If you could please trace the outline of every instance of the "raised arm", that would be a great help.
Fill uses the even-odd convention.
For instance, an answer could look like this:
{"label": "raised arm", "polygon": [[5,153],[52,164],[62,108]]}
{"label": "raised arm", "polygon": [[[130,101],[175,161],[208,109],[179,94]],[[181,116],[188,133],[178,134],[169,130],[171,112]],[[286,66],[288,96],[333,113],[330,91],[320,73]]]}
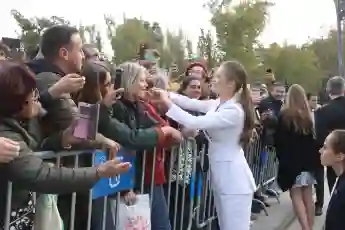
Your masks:
{"label": "raised arm", "polygon": [[184,111],[176,105],[172,104],[166,115],[177,122],[189,129],[214,129],[221,128],[238,125],[241,121],[243,124],[243,119],[244,115],[243,111],[239,105],[233,104],[226,107],[218,111],[210,112],[203,116],[194,116]]}
{"label": "raised arm", "polygon": [[131,130],[126,124],[121,122],[115,118],[111,118],[107,111],[107,109],[104,105],[100,105],[100,111],[98,131],[106,137],[111,139],[117,142],[126,148],[133,150],[142,150],[146,149],[153,148],[160,142],[161,142],[165,139],[163,131],[159,128],[154,127],[152,128]]}
{"label": "raised arm", "polygon": [[213,99],[207,100],[203,100],[191,99],[185,96],[170,92],[169,95],[170,98],[172,102],[173,102],[177,105],[183,109],[193,111],[204,113],[207,113],[213,105],[217,103],[217,100],[211,100]]}

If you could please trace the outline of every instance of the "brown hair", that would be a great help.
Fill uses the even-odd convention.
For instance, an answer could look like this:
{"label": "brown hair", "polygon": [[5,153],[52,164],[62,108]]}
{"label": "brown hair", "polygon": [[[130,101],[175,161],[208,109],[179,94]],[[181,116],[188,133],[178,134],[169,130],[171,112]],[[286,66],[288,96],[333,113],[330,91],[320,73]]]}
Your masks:
{"label": "brown hair", "polygon": [[27,66],[17,63],[13,61],[5,60],[0,60],[0,116],[5,117],[10,117],[16,115],[21,112],[29,94],[36,88],[36,82],[34,74],[29,70]]}
{"label": "brown hair", "polygon": [[188,76],[184,78],[180,86],[180,87],[177,91],[177,93],[182,94],[183,94],[183,93],[187,88],[191,82],[195,80],[200,82],[200,78],[191,76]]}
{"label": "brown hair", "polygon": [[90,60],[85,62],[82,69],[81,75],[85,77],[85,84],[83,88],[74,96],[74,99],[75,103],[83,102],[87,103],[94,104],[100,101],[104,95],[102,95],[102,93],[101,88],[104,83],[106,79],[107,74],[109,70],[105,62],[97,61]]}
{"label": "brown hair", "polygon": [[341,154],[339,153],[345,154],[345,130],[335,130],[331,133],[332,137],[330,143],[332,149],[335,154]]}
{"label": "brown hair", "polygon": [[303,133],[304,134],[310,134],[310,133],[314,134],[314,127],[310,109],[307,101],[305,92],[303,88],[297,84],[293,84],[289,89],[287,94],[286,101],[282,110],[282,118],[284,123],[288,126],[292,125],[295,130]]}
{"label": "brown hair", "polygon": [[239,102],[242,106],[244,111],[245,116],[244,125],[240,140],[241,144],[245,145],[249,142],[252,136],[254,125],[254,108],[250,93],[247,87],[247,82],[248,76],[246,71],[242,64],[236,61],[226,61],[221,64],[221,66],[224,70],[226,75],[229,80],[233,80],[235,83],[235,92],[240,93]]}

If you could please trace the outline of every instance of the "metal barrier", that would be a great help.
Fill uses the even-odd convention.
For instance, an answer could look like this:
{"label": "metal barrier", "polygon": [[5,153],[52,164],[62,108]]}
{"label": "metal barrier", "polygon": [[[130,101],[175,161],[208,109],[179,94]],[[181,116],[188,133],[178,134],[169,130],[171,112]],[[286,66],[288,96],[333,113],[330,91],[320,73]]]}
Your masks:
{"label": "metal barrier", "polygon": [[[217,218],[216,211],[213,202],[212,190],[210,184],[210,175],[207,169],[208,163],[204,147],[199,145],[192,138],[184,141],[178,146],[164,152],[164,157],[168,168],[166,184],[163,187],[166,200],[164,201],[169,212],[169,217],[172,230],[211,229],[211,226]],[[118,193],[108,197],[106,196],[93,201],[92,196],[92,188],[84,194],[71,193],[69,202],[69,209],[65,210],[59,210],[64,220],[65,230],[77,230],[81,229],[94,230],[123,229],[116,228],[118,224],[120,205],[123,201],[122,195]],[[256,139],[245,151],[248,162],[252,170],[257,183],[260,189],[270,190],[270,185],[275,179],[277,164],[275,157],[275,152],[270,150],[262,146],[260,139]],[[152,165],[147,165],[147,158],[151,155],[156,160],[156,150],[152,153],[143,153],[142,158],[142,165],[141,180],[137,182],[138,187],[135,191],[139,194],[150,194],[151,212],[155,205],[153,202],[156,187],[154,183],[155,165],[156,161],[153,161]],[[74,167],[78,167],[80,157],[83,156],[94,159],[91,154],[93,151],[68,151],[56,153],[52,152],[35,152],[36,156],[49,160],[55,159],[56,165],[60,165],[62,158],[74,157]],[[12,183],[9,181],[8,186],[6,209],[6,214],[4,220],[4,229],[9,230],[12,224],[21,220],[11,219]],[[152,168],[151,172],[150,185],[145,184],[145,168],[149,166]],[[67,197],[65,196],[59,196],[58,205]],[[272,191],[279,203],[278,194],[273,190]],[[34,194],[33,204],[33,208],[36,203],[36,194]],[[262,204],[264,209],[266,205]],[[149,229],[144,227],[142,229]]]}
{"label": "metal barrier", "polygon": [[[260,137],[256,137],[251,143],[245,150],[245,155],[249,165],[251,169],[258,188],[258,192],[261,192],[273,197],[280,203],[279,194],[272,186],[276,181],[276,177],[278,169],[279,164],[277,159],[275,149],[271,147],[265,146]],[[268,217],[268,212],[265,204],[263,201],[254,198],[253,201],[259,204],[262,208]]]}

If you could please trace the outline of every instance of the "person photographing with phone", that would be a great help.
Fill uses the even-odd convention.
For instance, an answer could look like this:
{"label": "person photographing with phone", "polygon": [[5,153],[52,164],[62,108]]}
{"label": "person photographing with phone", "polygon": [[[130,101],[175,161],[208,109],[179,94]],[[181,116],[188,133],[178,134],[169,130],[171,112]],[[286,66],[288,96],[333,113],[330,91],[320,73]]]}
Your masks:
{"label": "person photographing with phone", "polygon": [[285,85],[278,82],[275,82],[269,87],[270,91],[268,97],[261,100],[257,108],[260,116],[261,121],[263,128],[263,133],[262,133],[265,146],[274,146],[274,140],[273,136],[277,122],[278,117],[282,108],[285,95]]}

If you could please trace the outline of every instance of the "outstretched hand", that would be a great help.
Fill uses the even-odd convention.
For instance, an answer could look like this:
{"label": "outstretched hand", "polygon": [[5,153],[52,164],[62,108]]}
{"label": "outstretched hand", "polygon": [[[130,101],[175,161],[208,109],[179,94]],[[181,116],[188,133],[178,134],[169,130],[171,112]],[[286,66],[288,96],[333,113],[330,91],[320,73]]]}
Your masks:
{"label": "outstretched hand", "polygon": [[103,99],[102,101],[105,106],[110,107],[119,99],[121,98],[124,92],[124,89],[122,88],[118,88],[120,89],[111,89]]}
{"label": "outstretched hand", "polygon": [[157,88],[152,88],[149,90],[150,96],[153,100],[155,100],[159,101],[163,103],[164,103],[169,109],[172,103],[169,97],[169,93],[165,90]]}

